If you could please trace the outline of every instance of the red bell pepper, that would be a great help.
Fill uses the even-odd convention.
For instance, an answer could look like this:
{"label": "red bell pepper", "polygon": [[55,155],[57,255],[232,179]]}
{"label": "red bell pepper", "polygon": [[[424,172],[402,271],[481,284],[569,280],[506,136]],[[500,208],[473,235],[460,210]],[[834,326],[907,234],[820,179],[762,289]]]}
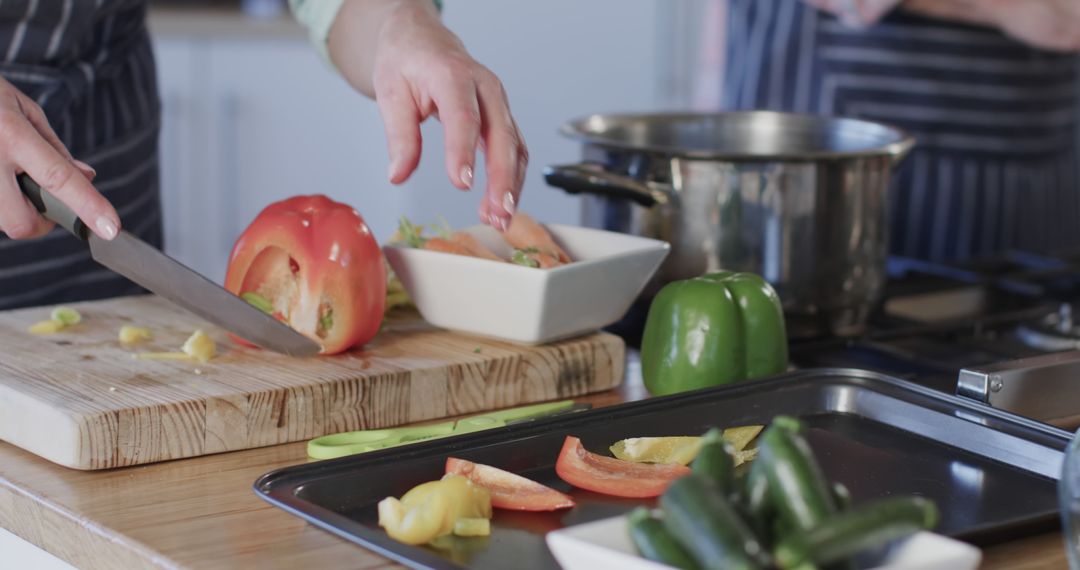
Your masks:
{"label": "red bell pepper", "polygon": [[556,471],[560,478],[573,486],[595,492],[614,496],[632,498],[647,498],[660,496],[674,480],[689,474],[691,470],[685,466],[677,464],[644,464],[593,454],[585,449],[577,437],[568,436],[565,440],[556,465]]}
{"label": "red bell pepper", "polygon": [[294,197],[271,204],[262,211],[237,240],[230,257],[225,283],[227,290],[243,297],[322,345],[322,354],[338,353],[371,340],[381,325],[385,300],[386,272],[379,246],[360,214],[353,208],[320,195]]}
{"label": "red bell pepper", "polygon": [[573,507],[575,503],[571,497],[547,486],[521,476],[494,467],[465,460],[449,457],[446,462],[445,473],[465,476],[490,493],[492,506],[496,508],[525,511],[550,511]]}

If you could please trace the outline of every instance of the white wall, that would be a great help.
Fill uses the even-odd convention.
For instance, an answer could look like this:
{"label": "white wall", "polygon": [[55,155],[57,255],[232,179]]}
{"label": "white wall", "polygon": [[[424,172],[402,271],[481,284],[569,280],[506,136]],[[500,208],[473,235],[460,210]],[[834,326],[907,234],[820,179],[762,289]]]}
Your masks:
{"label": "white wall", "polygon": [[[442,216],[455,226],[473,225],[484,179],[481,166],[473,192],[464,194],[451,186],[444,172],[441,124],[431,120],[423,129],[425,144],[419,172],[399,189],[386,181],[387,154],[382,125],[375,104],[354,92],[321,61],[300,34],[259,34],[260,25],[238,20],[245,33],[230,31],[229,26],[154,25],[165,118],[162,139],[163,190],[166,208],[166,251],[214,279],[222,278],[229,246],[246,224],[269,202],[297,194],[324,193],[357,206],[381,241],[390,237],[401,214],[422,222]],[[660,95],[662,44],[658,39],[664,0],[460,0],[447,3],[443,19],[461,36],[473,55],[502,78],[532,156],[521,207],[543,220],[576,223],[579,202],[545,186],[540,173],[545,165],[576,160],[581,147],[555,133],[561,122],[593,112],[642,111],[656,108]]]}

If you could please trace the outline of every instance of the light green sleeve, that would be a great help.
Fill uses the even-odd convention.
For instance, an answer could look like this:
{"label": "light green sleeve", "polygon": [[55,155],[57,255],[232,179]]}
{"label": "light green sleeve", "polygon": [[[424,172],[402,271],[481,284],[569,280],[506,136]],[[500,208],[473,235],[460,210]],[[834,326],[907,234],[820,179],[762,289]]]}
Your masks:
{"label": "light green sleeve", "polygon": [[321,56],[328,62],[330,61],[327,44],[331,26],[345,0],[289,0],[289,5],[295,18],[308,30],[310,39]]}
{"label": "light green sleeve", "polygon": [[[311,41],[324,60],[330,63],[330,59],[328,51],[328,37],[334,21],[345,0],[289,0],[289,6],[296,19],[308,30]],[[438,9],[442,11],[442,0],[432,0]]]}

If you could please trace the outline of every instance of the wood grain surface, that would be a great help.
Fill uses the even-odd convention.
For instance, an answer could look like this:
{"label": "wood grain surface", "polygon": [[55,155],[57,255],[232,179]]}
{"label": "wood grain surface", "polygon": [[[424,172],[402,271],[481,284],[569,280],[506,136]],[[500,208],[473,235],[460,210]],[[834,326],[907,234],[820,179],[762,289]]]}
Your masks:
{"label": "wood grain surface", "polygon": [[[525,346],[434,329],[414,317],[391,320],[372,343],[360,350],[332,357],[292,358],[233,344],[222,331],[159,298],[144,296],[76,304],[84,322],[54,335],[40,336],[27,333],[29,325],[48,316],[50,308],[34,308],[0,313],[0,345],[5,349],[0,365],[0,438],[64,466],[88,470],[120,467],[293,442],[342,431],[386,427],[592,393],[617,386],[623,379],[624,345],[621,339],[604,332],[543,346]],[[208,363],[133,359],[135,352],[176,351],[193,331],[202,328],[218,342],[219,355]],[[126,323],[152,328],[155,339],[134,348],[120,345],[117,331]]]}
{"label": "wood grain surface", "polygon": [[[59,467],[12,446],[0,442],[0,525],[82,569],[189,568],[193,569],[236,568],[281,569],[300,568],[368,569],[401,567],[373,553],[319,529],[260,500],[250,488],[256,477],[271,470],[305,462],[305,446],[298,443],[107,471],[83,472]],[[1061,570],[1067,567],[1061,534],[1053,533],[1000,543],[984,551],[983,569]],[[577,399],[599,407],[647,397],[639,380],[632,377],[616,389]]]}

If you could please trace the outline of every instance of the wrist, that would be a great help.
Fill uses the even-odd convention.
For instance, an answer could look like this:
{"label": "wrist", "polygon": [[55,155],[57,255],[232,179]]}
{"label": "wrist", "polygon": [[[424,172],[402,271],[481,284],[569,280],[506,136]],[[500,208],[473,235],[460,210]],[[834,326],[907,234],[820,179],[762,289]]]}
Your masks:
{"label": "wrist", "polygon": [[386,0],[383,13],[378,20],[377,33],[378,45],[382,45],[383,34],[399,34],[401,30],[411,30],[429,28],[441,24],[438,11],[431,0]]}

